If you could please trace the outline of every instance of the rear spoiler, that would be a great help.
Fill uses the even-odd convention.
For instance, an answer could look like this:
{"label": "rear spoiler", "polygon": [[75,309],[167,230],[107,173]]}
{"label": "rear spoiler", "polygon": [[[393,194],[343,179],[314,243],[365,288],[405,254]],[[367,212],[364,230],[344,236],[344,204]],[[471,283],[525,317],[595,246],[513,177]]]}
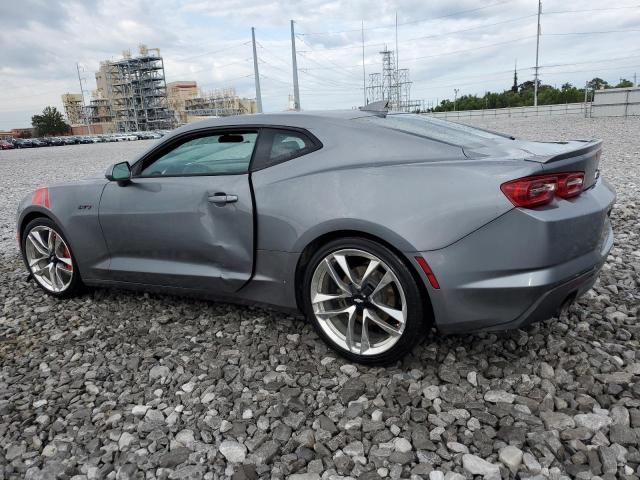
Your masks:
{"label": "rear spoiler", "polygon": [[[536,161],[546,164],[547,163],[551,163],[569,158],[582,156],[599,150],[602,148],[603,141],[599,139],[592,139],[590,140],[572,140],[572,142],[580,142],[584,144],[579,146],[576,148],[569,148],[565,151],[558,154],[544,156],[544,155],[536,156]],[[561,144],[567,142],[555,142]],[[549,143],[555,143],[553,142],[546,142]]]}

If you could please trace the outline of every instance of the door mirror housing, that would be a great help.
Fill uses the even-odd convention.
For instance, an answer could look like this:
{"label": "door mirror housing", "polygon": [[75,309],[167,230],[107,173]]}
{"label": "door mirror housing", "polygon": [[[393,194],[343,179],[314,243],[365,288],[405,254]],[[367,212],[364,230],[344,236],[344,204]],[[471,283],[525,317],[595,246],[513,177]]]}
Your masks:
{"label": "door mirror housing", "polygon": [[121,186],[126,184],[130,181],[131,177],[131,169],[129,163],[125,161],[113,165],[108,168],[105,174],[106,179],[110,181],[116,181]]}

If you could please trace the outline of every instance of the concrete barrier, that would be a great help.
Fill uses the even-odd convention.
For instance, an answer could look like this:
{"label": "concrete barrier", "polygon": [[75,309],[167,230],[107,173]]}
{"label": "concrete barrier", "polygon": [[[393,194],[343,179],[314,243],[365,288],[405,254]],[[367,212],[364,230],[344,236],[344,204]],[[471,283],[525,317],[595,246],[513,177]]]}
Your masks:
{"label": "concrete barrier", "polygon": [[635,116],[640,115],[640,88],[636,87],[620,88],[597,90],[595,92],[594,99],[591,110],[591,116],[596,117],[627,116]]}
{"label": "concrete barrier", "polygon": [[461,119],[477,117],[519,117],[552,116],[560,115],[565,116],[599,117],[634,116],[640,115],[640,87],[632,87],[628,88],[618,88],[598,90],[594,92],[593,102],[581,103],[574,103],[519,107],[441,112],[426,113],[435,117],[449,119]]}
{"label": "concrete barrier", "polygon": [[580,103],[568,103],[566,104],[542,105],[538,106],[512,107],[493,109],[472,110],[441,112],[432,112],[427,114],[436,117],[449,119],[479,117],[518,117],[551,116],[559,115],[568,116],[589,116],[590,104]]}

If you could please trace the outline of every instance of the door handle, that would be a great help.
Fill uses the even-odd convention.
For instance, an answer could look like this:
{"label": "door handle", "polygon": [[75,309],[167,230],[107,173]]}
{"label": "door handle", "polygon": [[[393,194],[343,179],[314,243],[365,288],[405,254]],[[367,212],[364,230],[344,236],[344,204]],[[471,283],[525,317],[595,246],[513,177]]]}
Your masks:
{"label": "door handle", "polygon": [[237,202],[238,198],[237,195],[228,195],[224,193],[216,193],[208,196],[208,201],[215,204],[220,205],[224,205],[224,204]]}

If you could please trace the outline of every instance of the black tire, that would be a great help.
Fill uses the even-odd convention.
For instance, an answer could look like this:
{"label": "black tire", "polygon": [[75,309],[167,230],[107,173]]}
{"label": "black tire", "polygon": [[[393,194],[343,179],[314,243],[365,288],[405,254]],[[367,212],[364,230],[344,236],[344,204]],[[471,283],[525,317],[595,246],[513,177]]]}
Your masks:
{"label": "black tire", "polygon": [[[46,217],[38,217],[27,224],[22,233],[21,240],[21,251],[25,265],[35,284],[47,294],[57,298],[67,298],[75,296],[81,293],[84,287],[71,245],[65,236],[61,233],[61,229],[50,219]],[[73,268],[73,272],[70,283],[67,288],[59,292],[55,292],[48,289],[39,282],[33,274],[28,262],[26,252],[26,245],[27,237],[32,230],[37,226],[42,226],[50,228],[63,239],[68,248]]]}
{"label": "black tire", "polygon": [[[329,242],[318,249],[308,263],[304,272],[302,298],[305,315],[314,327],[319,336],[334,350],[344,357],[351,361],[363,364],[386,365],[398,361],[407,354],[423,339],[427,329],[423,318],[424,310],[424,302],[414,276],[400,257],[388,248],[372,240],[356,237],[347,237]],[[376,256],[389,266],[399,281],[405,294],[407,310],[407,316],[404,330],[397,342],[390,348],[382,353],[371,355],[364,355],[353,353],[334,342],[325,332],[321,326],[314,312],[311,301],[311,288],[312,280],[315,270],[327,255],[342,249],[357,249]]]}

